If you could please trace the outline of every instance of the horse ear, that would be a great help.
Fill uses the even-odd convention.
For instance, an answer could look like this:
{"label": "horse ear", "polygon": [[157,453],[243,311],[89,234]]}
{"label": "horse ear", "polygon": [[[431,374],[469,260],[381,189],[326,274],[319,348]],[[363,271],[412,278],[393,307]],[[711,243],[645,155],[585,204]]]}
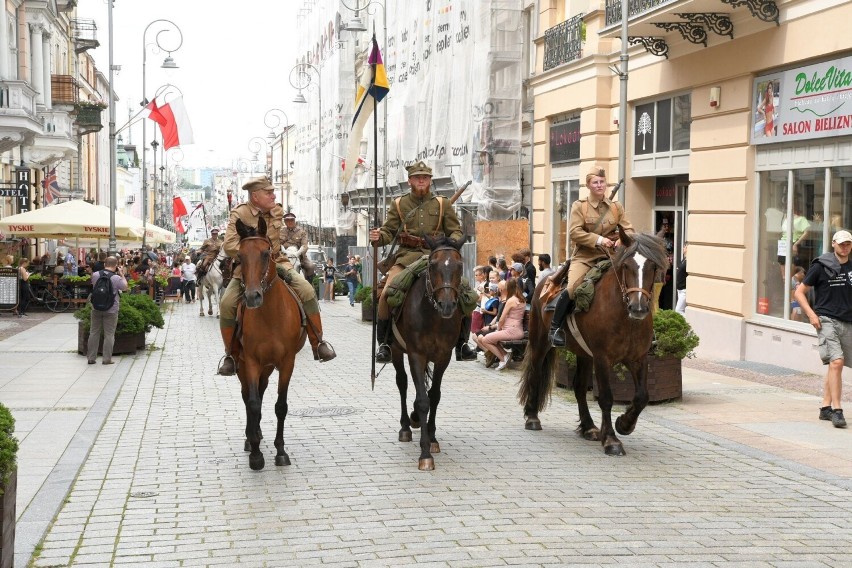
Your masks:
{"label": "horse ear", "polygon": [[624,231],[623,227],[619,224],[617,227],[619,235],[619,239],[622,246],[626,248],[633,244],[634,240],[628,233]]}
{"label": "horse ear", "polygon": [[267,225],[263,217],[261,216],[258,221],[257,231],[257,235],[265,237],[267,234]]}
{"label": "horse ear", "polygon": [[432,238],[429,234],[424,234],[423,236],[424,240],[426,243],[427,247],[431,250],[435,248],[436,240]]}
{"label": "horse ear", "polygon": [[237,232],[241,239],[249,237],[249,227],[243,223],[240,219],[237,219],[236,224],[236,228]]}

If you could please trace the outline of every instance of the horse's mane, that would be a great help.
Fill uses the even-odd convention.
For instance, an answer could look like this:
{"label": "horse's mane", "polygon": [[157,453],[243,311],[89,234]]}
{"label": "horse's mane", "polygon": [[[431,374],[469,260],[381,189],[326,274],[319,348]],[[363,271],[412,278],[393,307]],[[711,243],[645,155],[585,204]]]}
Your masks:
{"label": "horse's mane", "polygon": [[614,259],[614,265],[619,266],[628,258],[634,254],[640,254],[656,265],[661,271],[665,271],[669,268],[669,263],[664,240],[654,235],[643,233],[639,233],[631,235],[632,241],[630,245],[620,248]]}

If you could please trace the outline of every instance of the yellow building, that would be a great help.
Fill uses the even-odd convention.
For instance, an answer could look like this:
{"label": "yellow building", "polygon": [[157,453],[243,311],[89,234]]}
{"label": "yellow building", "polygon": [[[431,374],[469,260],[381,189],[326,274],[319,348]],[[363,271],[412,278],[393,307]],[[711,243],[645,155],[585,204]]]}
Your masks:
{"label": "yellow building", "polygon": [[[852,227],[852,39],[845,26],[852,17],[852,3],[840,0],[789,1],[749,0],[630,0],[627,30],[629,49],[626,125],[619,124],[620,97],[621,3],[617,1],[539,0],[527,3],[538,21],[534,75],[529,82],[534,102],[533,143],[533,250],[552,253],[555,263],[566,258],[565,211],[571,201],[586,194],[581,181],[592,164],[603,164],[613,186],[618,176],[619,128],[627,128],[626,181],[621,196],[637,229],[657,233],[665,218],[673,229],[670,236],[675,264],[688,240],[687,318],[701,338],[701,357],[757,361],[821,373],[814,330],[790,303],[797,265],[807,269],[812,259],[829,249],[832,231]],[[673,303],[674,289],[672,285],[661,302]]]}

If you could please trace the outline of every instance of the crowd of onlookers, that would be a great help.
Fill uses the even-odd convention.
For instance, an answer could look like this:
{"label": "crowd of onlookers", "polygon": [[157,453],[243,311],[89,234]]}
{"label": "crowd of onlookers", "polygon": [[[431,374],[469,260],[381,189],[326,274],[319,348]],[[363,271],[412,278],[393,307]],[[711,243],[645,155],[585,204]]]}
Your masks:
{"label": "crowd of onlookers", "polygon": [[496,364],[499,371],[505,368],[512,354],[501,347],[500,342],[523,339],[525,314],[533,297],[537,282],[548,276],[554,271],[551,265],[551,257],[547,254],[538,255],[538,271],[532,262],[532,252],[527,248],[522,248],[511,255],[508,260],[502,255],[489,256],[488,263],[474,268],[474,286],[479,296],[479,304],[472,314],[471,339],[476,345],[478,352],[484,353],[486,366],[490,367]]}
{"label": "crowd of onlookers", "polygon": [[[88,277],[104,269],[107,253],[96,249],[85,250],[81,248],[76,256],[71,248],[59,247],[55,254],[46,253],[39,257],[15,259],[11,254],[4,255],[0,261],[4,267],[17,268],[20,282],[18,304],[15,314],[21,317],[26,317],[28,308],[34,296],[29,278],[38,273],[47,279],[69,277]],[[180,278],[179,283],[176,288],[187,303],[195,302],[196,282],[196,266],[192,259],[194,250],[184,249],[175,251],[145,249],[117,251],[118,267],[121,267],[133,285],[145,290],[155,286],[155,278],[160,277],[166,281],[172,276]]]}

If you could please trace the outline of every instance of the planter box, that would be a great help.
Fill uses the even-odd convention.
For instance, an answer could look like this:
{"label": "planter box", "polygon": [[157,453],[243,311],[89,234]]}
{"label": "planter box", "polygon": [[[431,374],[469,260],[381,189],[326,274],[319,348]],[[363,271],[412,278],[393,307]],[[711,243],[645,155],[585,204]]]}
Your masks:
{"label": "planter box", "polygon": [[[675,358],[666,358],[660,359],[649,355],[647,359],[648,370],[647,375],[647,387],[649,395],[649,402],[657,402],[682,398],[682,360]],[[632,401],[634,394],[633,380],[628,371],[624,380],[615,380],[610,384],[614,401],[628,403]],[[595,382],[593,389],[593,393],[596,399],[599,393]]]}
{"label": "planter box", "polygon": [[373,321],[373,312],[372,305],[361,302],[362,317],[362,321]]}
{"label": "planter box", "polygon": [[[130,334],[116,335],[113,350],[113,355],[130,354],[135,354],[137,349],[144,349],[145,345],[145,332],[137,334]],[[78,354],[87,355],[88,343],[88,334],[85,330],[84,324],[82,321],[78,323]],[[98,354],[102,355],[103,349],[103,336],[101,336],[99,343]]]}
{"label": "planter box", "polygon": [[0,500],[0,568],[12,568],[14,563],[14,548],[16,516],[16,502],[17,468],[10,473],[8,483],[3,487],[4,493]]}

